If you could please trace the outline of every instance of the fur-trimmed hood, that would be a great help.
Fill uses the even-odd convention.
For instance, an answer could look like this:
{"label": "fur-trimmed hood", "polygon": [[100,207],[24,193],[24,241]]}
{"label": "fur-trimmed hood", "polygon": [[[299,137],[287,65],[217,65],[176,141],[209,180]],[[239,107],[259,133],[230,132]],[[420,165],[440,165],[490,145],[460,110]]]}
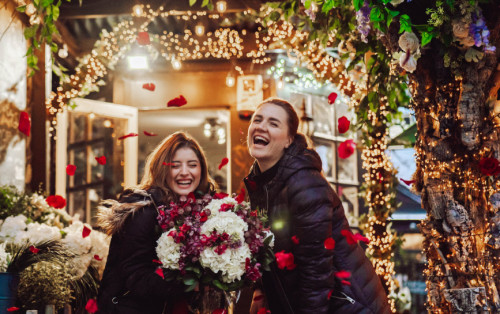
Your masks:
{"label": "fur-trimmed hood", "polygon": [[97,224],[106,234],[111,235],[115,234],[121,230],[127,218],[145,206],[154,206],[156,209],[156,205],[152,194],[147,191],[139,189],[128,189],[121,194],[118,201],[110,199],[102,201],[98,207],[97,220]]}

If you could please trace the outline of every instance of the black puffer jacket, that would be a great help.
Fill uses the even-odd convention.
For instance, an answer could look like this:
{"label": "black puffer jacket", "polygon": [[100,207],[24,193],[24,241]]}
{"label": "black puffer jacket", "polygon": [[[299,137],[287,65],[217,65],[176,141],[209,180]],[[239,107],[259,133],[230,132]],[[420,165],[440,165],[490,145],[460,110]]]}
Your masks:
{"label": "black puffer jacket", "polygon": [[[261,174],[256,162],[253,166],[250,174],[245,180],[252,208],[267,209],[271,229],[275,236],[274,252],[292,252],[297,266],[292,271],[279,269],[273,263],[272,272],[264,272],[263,279],[264,292],[272,313],[390,313],[387,297],[379,279],[361,247],[357,244],[349,245],[340,230],[349,229],[341,202],[321,173],[321,160],[315,151],[308,149],[305,138],[299,134],[276,165]],[[351,271],[350,286],[341,284],[333,273],[342,270]],[[325,249],[324,240],[332,236],[336,243],[334,251]],[[291,239],[293,235],[299,237],[299,244],[295,245]],[[334,289],[329,301],[329,292]]]}
{"label": "black puffer jacket", "polygon": [[124,192],[118,201],[108,200],[104,202],[104,206],[99,207],[98,218],[100,227],[112,236],[109,253],[98,296],[99,313],[124,313],[135,314],[144,313],[159,314],[163,312],[165,303],[171,306],[170,300],[176,300],[182,293],[182,287],[175,284],[164,281],[155,271],[158,265],[152,261],[158,259],[155,249],[157,240],[162,233],[156,218],[158,214],[156,207],[160,194],[153,189],[149,191],[137,190],[128,190]]}

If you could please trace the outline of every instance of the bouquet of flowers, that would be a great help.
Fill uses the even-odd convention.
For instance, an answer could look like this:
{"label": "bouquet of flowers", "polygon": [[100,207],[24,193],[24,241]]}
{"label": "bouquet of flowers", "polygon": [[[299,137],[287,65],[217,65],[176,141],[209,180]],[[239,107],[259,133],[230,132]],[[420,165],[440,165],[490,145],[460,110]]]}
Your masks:
{"label": "bouquet of flowers", "polygon": [[[249,204],[243,201],[244,191],[237,196],[232,198],[223,193],[217,193],[213,196],[205,195],[197,198],[192,194],[180,198],[179,203],[171,203],[169,207],[160,206],[158,220],[160,225],[164,232],[157,242],[156,251],[161,265],[158,273],[167,280],[175,280],[182,281],[186,286],[186,291],[193,291],[199,284],[213,291],[223,292],[234,291],[251,284],[261,277],[261,269],[268,269],[268,265],[273,261],[274,257],[271,246],[273,237],[270,231],[265,230],[263,224],[266,218],[261,212],[251,210]],[[209,310],[206,305],[202,305],[203,310]],[[215,304],[213,310],[221,306]],[[218,299],[212,296],[211,300]]]}

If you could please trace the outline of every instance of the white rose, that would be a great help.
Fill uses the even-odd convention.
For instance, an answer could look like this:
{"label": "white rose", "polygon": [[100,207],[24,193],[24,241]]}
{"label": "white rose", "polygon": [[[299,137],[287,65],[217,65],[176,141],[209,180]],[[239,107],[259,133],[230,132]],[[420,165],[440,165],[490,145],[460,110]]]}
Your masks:
{"label": "white rose", "polygon": [[401,49],[406,52],[410,52],[412,53],[416,51],[419,47],[419,40],[417,36],[412,32],[404,32],[400,37],[398,42]]}
{"label": "white rose", "polygon": [[406,71],[411,73],[416,70],[417,62],[413,55],[409,55],[409,58],[407,53],[403,53],[400,57],[399,63],[400,61],[400,66],[406,70]]}
{"label": "white rose", "polygon": [[180,257],[180,250],[181,244],[175,242],[174,238],[168,235],[171,231],[175,231],[175,228],[173,228],[163,233],[157,241],[156,253],[157,253],[159,259],[162,263],[162,267],[170,269],[174,269],[175,270],[180,268],[178,264]]}

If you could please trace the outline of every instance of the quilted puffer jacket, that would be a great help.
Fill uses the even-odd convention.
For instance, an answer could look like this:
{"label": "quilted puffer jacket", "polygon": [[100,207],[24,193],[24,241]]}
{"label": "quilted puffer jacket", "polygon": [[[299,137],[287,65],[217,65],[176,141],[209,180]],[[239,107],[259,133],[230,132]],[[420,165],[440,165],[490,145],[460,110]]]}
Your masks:
{"label": "quilted puffer jacket", "polygon": [[[349,230],[349,226],[340,200],[321,173],[322,165],[317,152],[307,148],[305,136],[298,134],[279,162],[270,169],[261,174],[257,162],[253,165],[250,174],[244,179],[250,198],[250,202],[253,209],[257,208],[267,210],[271,230],[275,236],[274,252],[292,252],[296,266],[293,270],[278,268],[275,262],[270,271],[263,274],[263,288],[269,308],[273,314],[282,313],[391,313],[387,298],[381,283],[363,249],[357,244],[348,244],[346,238],[341,234],[341,230]],[[351,272],[350,285],[341,284],[340,279],[336,278],[335,272],[343,270]],[[330,237],[335,240],[335,247],[332,251],[325,248],[324,241]],[[293,236],[298,237],[299,243],[294,245]]]}

